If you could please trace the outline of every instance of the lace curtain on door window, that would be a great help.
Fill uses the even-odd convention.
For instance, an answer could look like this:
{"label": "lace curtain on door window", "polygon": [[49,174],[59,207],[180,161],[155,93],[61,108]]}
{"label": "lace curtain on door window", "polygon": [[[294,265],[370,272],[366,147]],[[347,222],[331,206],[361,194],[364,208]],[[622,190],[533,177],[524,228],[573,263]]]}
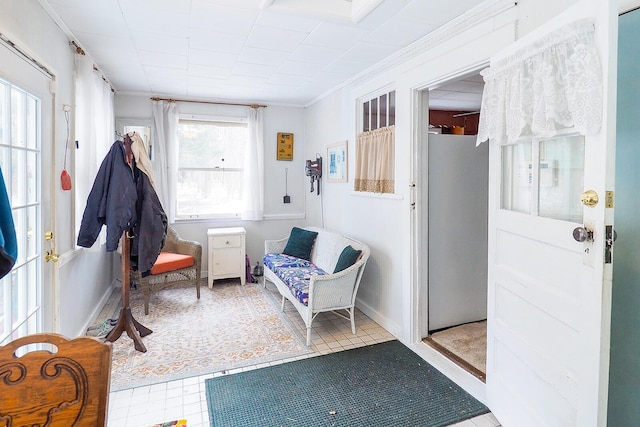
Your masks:
{"label": "lace curtain on door window", "polygon": [[356,163],[354,191],[384,193],[394,193],[395,136],[395,126],[389,126],[378,129],[360,133],[357,138],[356,145]]}
{"label": "lace curtain on door window", "polygon": [[573,127],[584,135],[598,132],[602,124],[603,90],[602,81],[602,71],[594,35],[595,30],[593,20],[587,19],[575,22],[550,33],[541,40],[520,49],[512,55],[491,63],[490,67],[481,72],[485,81],[477,140],[478,144],[489,139],[505,144],[527,137],[552,137],[558,129]]}

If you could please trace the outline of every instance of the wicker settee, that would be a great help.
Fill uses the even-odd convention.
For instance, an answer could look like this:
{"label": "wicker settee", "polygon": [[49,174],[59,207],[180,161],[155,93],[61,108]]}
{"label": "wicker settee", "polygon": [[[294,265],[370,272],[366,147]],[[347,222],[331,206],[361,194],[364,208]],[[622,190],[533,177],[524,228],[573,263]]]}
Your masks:
{"label": "wicker settee", "polygon": [[[281,309],[284,310],[286,300],[290,301],[302,317],[307,329],[306,344],[311,346],[311,325],[316,315],[322,312],[331,311],[351,322],[352,333],[356,335],[355,318],[355,304],[357,292],[370,251],[369,247],[363,243],[329,230],[316,227],[307,227],[303,230],[317,233],[308,259],[303,259],[287,254],[287,245],[293,234],[283,240],[265,240],[264,273],[264,287],[268,281],[274,283],[282,297]],[[354,253],[353,259],[345,265],[342,256],[348,250]],[[348,317],[341,313],[342,309],[347,312]],[[339,268],[345,268],[337,272]]]}
{"label": "wicker settee", "polygon": [[[165,244],[159,257],[149,275],[143,278],[139,271],[133,271],[133,281],[140,284],[143,293],[145,314],[149,314],[149,305],[151,294],[177,284],[185,283],[186,282],[195,284],[198,299],[200,298],[202,247],[199,242],[181,239],[173,228],[169,226],[167,229],[167,234]],[[164,259],[174,263],[173,265],[184,265],[176,270],[169,265],[163,268]],[[176,258],[179,263],[175,264]],[[192,258],[192,262],[188,261]]]}

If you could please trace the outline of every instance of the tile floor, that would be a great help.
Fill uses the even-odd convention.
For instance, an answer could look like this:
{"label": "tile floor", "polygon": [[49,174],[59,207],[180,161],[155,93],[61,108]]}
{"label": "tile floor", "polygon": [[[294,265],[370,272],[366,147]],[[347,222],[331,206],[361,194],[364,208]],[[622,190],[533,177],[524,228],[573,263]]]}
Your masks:
{"label": "tile floor", "polygon": [[[349,322],[331,313],[322,313],[313,321],[312,342],[313,353],[296,358],[280,360],[275,362],[178,380],[117,391],[110,393],[108,421],[108,427],[146,427],[157,423],[180,419],[187,419],[189,427],[208,427],[209,425],[204,381],[208,378],[224,375],[229,375],[239,372],[354,348],[395,339],[392,335],[361,312],[357,311],[356,323],[357,335],[351,333]],[[461,427],[495,427],[501,425],[492,414],[487,414],[450,426]],[[290,307],[286,312],[302,334],[304,324],[295,310]]]}

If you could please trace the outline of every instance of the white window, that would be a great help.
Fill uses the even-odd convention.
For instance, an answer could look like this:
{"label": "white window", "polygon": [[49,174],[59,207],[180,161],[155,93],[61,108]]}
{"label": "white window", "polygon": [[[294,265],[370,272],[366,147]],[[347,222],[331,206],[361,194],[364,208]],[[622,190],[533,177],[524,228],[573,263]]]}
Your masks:
{"label": "white window", "polygon": [[245,148],[248,138],[247,120],[200,118],[196,120],[192,118],[186,119],[180,118],[178,129],[178,158],[176,194],[177,194],[176,219],[239,217],[241,212]]}
{"label": "white window", "polygon": [[368,100],[362,104],[362,132],[372,131],[377,129],[395,125],[395,91],[391,91]]}

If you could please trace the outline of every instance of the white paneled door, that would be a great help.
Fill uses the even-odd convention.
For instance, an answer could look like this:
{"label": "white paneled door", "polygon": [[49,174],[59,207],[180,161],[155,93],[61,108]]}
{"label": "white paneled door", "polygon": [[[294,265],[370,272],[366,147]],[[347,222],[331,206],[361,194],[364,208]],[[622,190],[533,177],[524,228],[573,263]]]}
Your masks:
{"label": "white paneled door", "polygon": [[13,270],[0,280],[0,345],[22,336],[53,329],[53,313],[54,288],[52,269],[44,261],[44,252],[50,248],[44,242],[44,230],[51,230],[53,206],[53,195],[50,163],[52,158],[52,115],[53,97],[50,91],[51,77],[34,66],[11,47],[0,44],[0,145],[0,162],[9,197],[17,237],[18,255]]}
{"label": "white paneled door", "polygon": [[[487,396],[489,406],[504,427],[582,427],[606,425],[606,402],[608,386],[608,367],[611,277],[611,252],[607,250],[607,226],[612,226],[613,208],[607,201],[607,191],[613,190],[613,168],[615,133],[615,95],[617,16],[616,1],[583,0],[543,28],[536,29],[513,47],[514,51],[575,20],[586,17],[595,19],[595,35],[603,71],[604,97],[603,126],[598,134],[586,137],[569,131],[545,138],[534,138],[512,145],[491,144],[490,153]],[[600,199],[595,205],[592,199],[581,202],[581,195],[587,190],[593,190]]]}

